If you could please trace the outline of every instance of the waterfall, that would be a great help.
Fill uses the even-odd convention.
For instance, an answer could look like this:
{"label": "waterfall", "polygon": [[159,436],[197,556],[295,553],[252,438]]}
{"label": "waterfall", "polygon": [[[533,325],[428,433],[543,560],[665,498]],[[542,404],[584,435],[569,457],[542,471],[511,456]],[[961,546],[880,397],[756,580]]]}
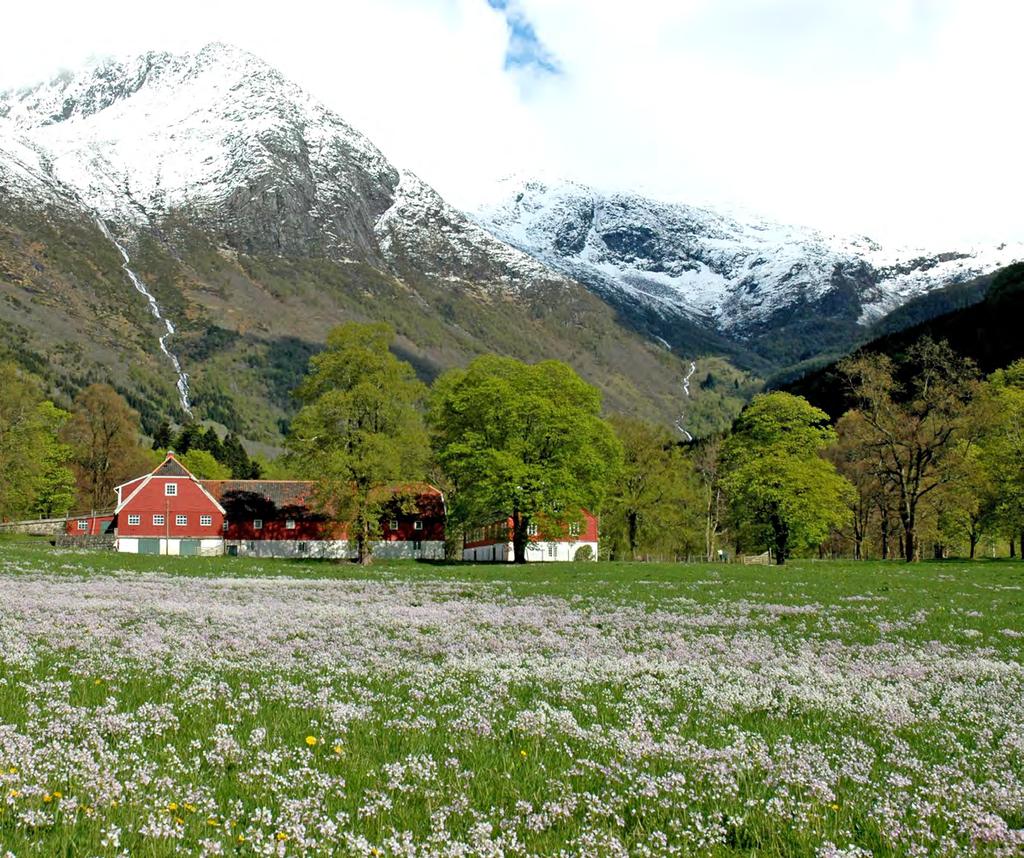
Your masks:
{"label": "waterfall", "polygon": [[151,312],[155,319],[164,326],[165,332],[158,339],[160,349],[172,364],[176,375],[176,385],[181,405],[186,414],[192,415],[189,398],[188,375],[183,371],[179,359],[167,346],[167,340],[176,333],[173,323],[164,316],[154,296],[148,289],[143,281],[130,267],[130,258],[125,247],[115,238],[101,218],[97,217],[96,222],[103,235],[116,247],[123,259],[122,267],[136,290],[146,298]]}
{"label": "waterfall", "polygon": [[[684,396],[688,400],[690,397],[690,380],[696,370],[696,365],[694,361],[691,361],[689,370],[681,383]],[[693,436],[683,426],[685,415],[683,412],[675,422],[675,427],[681,434],[685,435],[687,441],[694,441]]]}

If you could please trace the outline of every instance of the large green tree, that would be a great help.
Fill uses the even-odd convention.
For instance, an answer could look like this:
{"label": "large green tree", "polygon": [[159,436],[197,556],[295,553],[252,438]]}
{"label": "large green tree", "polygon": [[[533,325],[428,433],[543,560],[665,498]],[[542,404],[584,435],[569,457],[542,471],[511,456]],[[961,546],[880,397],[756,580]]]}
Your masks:
{"label": "large green tree", "polygon": [[861,354],[839,364],[856,401],[859,417],[855,424],[859,434],[855,441],[871,458],[880,480],[892,491],[901,525],[904,557],[908,562],[919,557],[918,523],[923,500],[960,477],[963,456],[978,431],[969,406],[978,388],[975,366],[952,351],[947,343],[924,338],[912,346],[899,368],[887,354]]}
{"label": "large green tree", "polygon": [[602,525],[605,533],[615,537],[621,536],[630,557],[637,560],[641,551],[658,550],[668,544],[685,542],[683,531],[686,525],[685,511],[697,507],[696,476],[681,447],[667,428],[657,426],[635,418],[614,415],[610,420],[624,452],[622,471],[617,473],[609,489]]}
{"label": "large green tree", "polygon": [[437,459],[454,487],[451,508],[456,521],[481,523],[498,516],[511,516],[514,562],[524,564],[532,524],[547,529],[568,525],[583,507],[597,513],[612,475],[621,467],[622,447],[608,423],[600,417],[601,399],[600,391],[583,381],[571,367],[555,360],[529,365],[506,357],[482,356],[465,368],[442,374],[433,387],[429,417]]}
{"label": "large green tree", "polygon": [[821,454],[836,436],[827,414],[800,397],[778,392],[758,395],[737,419],[731,437],[726,441],[723,454],[726,476],[723,480],[733,515],[740,523],[767,529],[777,563],[783,564],[794,550],[819,543],[847,518],[852,487]]}
{"label": "large green tree", "polygon": [[391,485],[421,479],[430,453],[421,408],[426,392],[411,366],[389,352],[395,334],[387,324],[346,323],[329,333],[325,350],[311,359],[309,372],[296,394],[304,404],[292,424],[289,440],[289,465],[299,473],[317,482],[317,497],[322,510],[344,525],[356,542],[359,561],[365,565],[372,561],[372,542],[379,534],[380,515],[394,503]]}
{"label": "large green tree", "polygon": [[48,516],[66,513],[73,498],[74,477],[67,465],[70,450],[58,440],[58,431],[70,416],[44,398],[40,382],[10,362],[0,363],[0,518],[7,519],[39,515]]}
{"label": "large green tree", "polygon": [[139,416],[116,390],[105,384],[94,384],[82,390],[74,400],[71,418],[63,428],[61,435],[72,451],[72,462],[78,486],[78,504],[82,510],[100,510],[114,506],[115,500],[114,487],[120,483],[136,476],[148,469],[149,457],[140,445]]}
{"label": "large green tree", "polygon": [[979,442],[978,460],[989,481],[990,503],[993,522],[1000,531],[1010,537],[1011,541],[1019,533],[1022,554],[1024,554],[1024,359],[994,373],[984,387],[981,399],[985,404]]}

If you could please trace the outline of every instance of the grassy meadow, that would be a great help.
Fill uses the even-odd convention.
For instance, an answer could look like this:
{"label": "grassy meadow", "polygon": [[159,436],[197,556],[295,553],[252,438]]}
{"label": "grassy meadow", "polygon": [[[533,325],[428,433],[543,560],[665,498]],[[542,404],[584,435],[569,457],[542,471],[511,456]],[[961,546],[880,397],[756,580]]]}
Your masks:
{"label": "grassy meadow", "polygon": [[18,541],[2,541],[0,556],[0,856],[336,855],[373,856],[915,856],[1020,855],[1024,848],[1024,565],[1007,562],[898,564],[794,562],[787,568],[624,564],[539,564],[525,568],[397,563],[371,567],[235,558],[159,558],[65,551]]}

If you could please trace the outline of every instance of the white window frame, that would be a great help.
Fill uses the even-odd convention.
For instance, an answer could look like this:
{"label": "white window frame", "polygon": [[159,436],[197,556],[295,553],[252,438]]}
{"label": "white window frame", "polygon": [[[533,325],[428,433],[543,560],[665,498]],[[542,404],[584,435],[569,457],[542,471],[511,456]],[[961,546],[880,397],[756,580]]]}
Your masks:
{"label": "white window frame", "polygon": [[413,529],[417,531],[422,531],[424,528],[424,524],[422,520],[416,520],[413,525]]}
{"label": "white window frame", "polygon": [[263,520],[259,518],[253,519],[253,530],[263,530]]}
{"label": "white window frame", "polygon": [[229,527],[229,523],[227,519],[225,518],[222,523],[222,531],[228,531]]}
{"label": "white window frame", "polygon": [[77,520],[77,530],[83,531],[88,529],[88,524],[87,520]]}
{"label": "white window frame", "polygon": [[212,522],[213,520],[211,515],[200,515],[200,527],[208,527],[212,526]]}
{"label": "white window frame", "polygon": [[571,537],[578,537],[581,532],[581,527],[579,522],[573,522],[569,524],[568,532]]}
{"label": "white window frame", "polygon": [[177,490],[178,487],[176,482],[166,482],[165,485],[165,496],[170,497],[175,497],[178,495]]}
{"label": "white window frame", "polygon": [[399,523],[397,519],[390,519],[389,524],[389,529],[392,531],[397,531],[399,528]]}
{"label": "white window frame", "polygon": [[288,518],[285,522],[285,530],[292,530],[296,529],[296,523],[295,519]]}
{"label": "white window frame", "polygon": [[531,523],[527,525],[527,535],[532,537],[539,535],[539,526],[535,523]]}
{"label": "white window frame", "polygon": [[547,554],[550,559],[556,557],[557,549],[557,544],[553,541],[549,541],[547,544]]}
{"label": "white window frame", "polygon": [[154,514],[152,517],[152,522],[153,526],[165,526],[165,516],[162,514]]}
{"label": "white window frame", "polygon": [[141,526],[141,514],[128,514],[128,526]]}
{"label": "white window frame", "polygon": [[185,514],[176,514],[175,519],[175,526],[180,527],[184,527],[188,525],[188,516]]}

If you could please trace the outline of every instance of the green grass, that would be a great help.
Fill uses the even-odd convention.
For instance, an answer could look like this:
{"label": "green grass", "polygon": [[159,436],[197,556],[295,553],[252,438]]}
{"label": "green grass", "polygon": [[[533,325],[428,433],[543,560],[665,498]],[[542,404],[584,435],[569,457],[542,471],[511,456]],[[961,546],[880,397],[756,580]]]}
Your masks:
{"label": "green grass", "polygon": [[205,854],[217,845],[229,854],[406,855],[594,854],[809,855],[1011,854],[1024,818],[1023,564],[1006,562],[901,564],[796,562],[786,568],[663,564],[538,564],[527,567],[382,563],[367,569],[347,564],[230,558],[166,558],[63,551],[22,541],[0,542],[0,845],[18,855]]}

